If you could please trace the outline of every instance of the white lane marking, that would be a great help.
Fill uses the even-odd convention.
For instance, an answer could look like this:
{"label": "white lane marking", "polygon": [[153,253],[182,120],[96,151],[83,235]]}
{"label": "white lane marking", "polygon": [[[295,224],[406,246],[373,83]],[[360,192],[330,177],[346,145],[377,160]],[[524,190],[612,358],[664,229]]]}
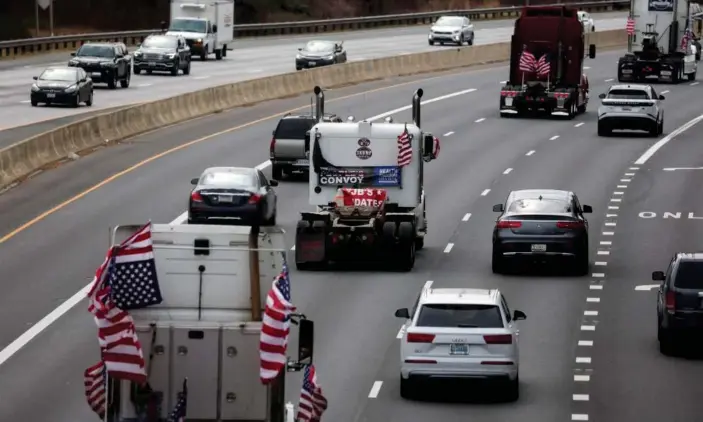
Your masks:
{"label": "white lane marking", "polygon": [[454,243],[448,243],[444,250],[444,253],[449,253],[452,249],[454,245]]}
{"label": "white lane marking", "polygon": [[[466,90],[460,91],[442,96],[427,100],[421,102],[421,105],[429,104],[451,98],[469,93],[477,91],[472,88]],[[408,105],[399,108],[382,113],[364,120],[369,121],[378,120],[403,111],[408,110],[412,107],[412,105]]]}
{"label": "white lane marking", "polygon": [[592,277],[595,278],[603,278],[605,277],[605,273],[592,273]]}
{"label": "white lane marking", "polygon": [[607,262],[599,261],[597,261],[593,264],[596,266],[607,266]]}
{"label": "white lane marking", "polygon": [[587,302],[594,303],[598,303],[600,302],[600,298],[594,297],[588,297],[587,300]]}
{"label": "white lane marking", "polygon": [[619,189],[627,189],[628,186],[626,185],[617,185],[616,187]]}
{"label": "white lane marking", "polygon": [[137,87],[146,87],[154,85],[151,83],[141,83],[143,84],[138,84]]}
{"label": "white lane marking", "polygon": [[615,191],[614,190],[613,195],[622,195],[625,193],[621,191]]}
{"label": "white lane marking", "polygon": [[639,167],[629,167],[629,170],[639,170]]}
{"label": "white lane marking", "polygon": [[525,154],[527,155],[525,156],[530,156],[534,154],[537,151],[533,150],[531,150]]}
{"label": "white lane marking", "polygon": [[192,78],[192,79],[197,80],[202,80],[210,78],[209,74],[204,76],[197,76]]}
{"label": "white lane marking", "polygon": [[615,218],[619,215],[615,214],[606,214],[606,218]]}
{"label": "white lane marking", "polygon": [[610,253],[610,251],[599,251],[601,250],[597,251],[597,255],[609,255]]}
{"label": "white lane marking", "polygon": [[691,127],[703,120],[703,114],[702,114],[676,129],[653,145],[638,158],[634,163],[636,165],[642,165],[646,163],[656,152],[669,142],[675,137],[689,129]]}
{"label": "white lane marking", "polygon": [[614,222],[607,222],[606,221],[605,226],[613,227],[616,226],[616,223]]}
{"label": "white lane marking", "polygon": [[612,241],[600,241],[600,245],[612,245]]}
{"label": "white lane marking", "polygon": [[574,421],[588,421],[589,419],[589,418],[588,414],[572,414],[571,416],[571,420]]}
{"label": "white lane marking", "polygon": [[291,251],[294,251],[295,249],[295,245],[291,247]]}
{"label": "white lane marking", "polygon": [[608,206],[608,209],[611,210],[619,210],[619,206]]}
{"label": "white lane marking", "polygon": [[592,283],[589,287],[590,290],[603,290],[603,285],[593,284]]}
{"label": "white lane marking", "polygon": [[629,172],[624,174],[626,176],[632,177],[635,176],[635,173]]}
{"label": "white lane marking", "polygon": [[661,92],[661,94],[665,94],[671,92],[669,90],[665,90]]}
{"label": "white lane marking", "polygon": [[613,202],[622,202],[622,199],[620,198],[611,198],[610,201]]}
{"label": "white lane marking", "polygon": [[661,286],[658,284],[652,284],[648,285],[640,285],[636,286],[634,290],[639,291],[651,291],[651,290],[659,288]]}
{"label": "white lane marking", "polygon": [[368,397],[371,398],[377,398],[382,386],[383,382],[384,381],[375,381],[369,393]]}
{"label": "white lane marking", "polygon": [[580,127],[585,124],[583,123],[585,122],[581,122],[576,124],[575,123],[574,127]]}
{"label": "white lane marking", "polygon": [[509,174],[513,169],[514,168],[508,168],[502,173],[505,175]]}
{"label": "white lane marking", "polygon": [[479,123],[484,121],[487,119],[483,118],[478,118],[480,119],[475,120],[475,123]]}
{"label": "white lane marking", "polygon": [[591,340],[581,340],[578,342],[578,346],[585,347],[589,347],[593,346],[593,341]]}
{"label": "white lane marking", "polygon": [[490,189],[485,189],[481,194],[481,196],[485,196],[492,190]]}
{"label": "white lane marking", "polygon": [[631,179],[627,178],[624,178],[619,180],[624,183],[628,183],[631,182]]}
{"label": "white lane marking", "polygon": [[596,327],[592,325],[583,325],[579,328],[583,331],[595,331],[595,329]]}
{"label": "white lane marking", "polygon": [[589,401],[589,395],[587,394],[573,394],[573,400],[576,401]]}
{"label": "white lane marking", "polygon": [[463,216],[462,221],[464,221],[465,222],[469,220],[472,214],[471,213],[467,213]]}
{"label": "white lane marking", "polygon": [[606,79],[605,82],[610,82],[614,80],[613,78],[609,78],[611,79]]}
{"label": "white lane marking", "polygon": [[590,375],[574,375],[574,381],[577,382],[589,382],[590,380]]}
{"label": "white lane marking", "polygon": [[506,81],[501,81],[498,83],[503,84],[507,84],[508,83],[507,79]]}
{"label": "white lane marking", "polygon": [[584,316],[598,316],[598,311],[596,310],[585,310],[584,312]]}
{"label": "white lane marking", "polygon": [[551,141],[558,139],[561,136],[557,135],[555,135],[550,138],[548,139]]}
{"label": "white lane marking", "polygon": [[588,66],[584,66],[583,69],[585,70],[587,70],[592,69]]}
{"label": "white lane marking", "polygon": [[699,82],[694,82],[690,84],[690,86],[694,86],[699,84]]}
{"label": "white lane marking", "polygon": [[679,170],[703,170],[703,167],[672,167],[668,168],[664,168],[661,170],[671,172]]}
{"label": "white lane marking", "polygon": [[576,357],[576,363],[591,363],[591,358],[589,357]]}
{"label": "white lane marking", "polygon": [[450,131],[446,133],[443,136],[447,137],[452,135],[456,132]]}
{"label": "white lane marking", "polygon": [[614,235],[614,232],[602,232],[602,235],[606,236],[610,236]]}
{"label": "white lane marking", "polygon": [[30,100],[24,100],[20,101],[20,103],[25,103],[23,104],[29,103],[32,101]]}

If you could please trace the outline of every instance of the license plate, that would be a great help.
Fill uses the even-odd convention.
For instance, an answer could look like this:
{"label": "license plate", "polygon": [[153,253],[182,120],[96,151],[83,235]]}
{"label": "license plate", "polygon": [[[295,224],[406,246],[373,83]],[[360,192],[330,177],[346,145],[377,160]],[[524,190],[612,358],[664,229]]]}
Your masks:
{"label": "license plate", "polygon": [[56,96],[56,94],[52,93],[48,93],[47,96],[47,98],[55,98]]}
{"label": "license plate", "polygon": [[633,109],[630,107],[622,107],[622,111],[630,111]]}
{"label": "license plate", "polygon": [[219,202],[233,203],[233,197],[228,195],[220,195],[219,198]]}
{"label": "license plate", "polygon": [[469,350],[469,346],[466,344],[451,344],[450,347],[450,354],[453,355],[468,355]]}
{"label": "license plate", "polygon": [[156,62],[148,62],[148,66],[154,67],[155,65],[156,67]]}
{"label": "license plate", "polygon": [[92,77],[95,77],[93,78],[98,77],[98,79],[101,75],[101,73],[99,72],[93,72],[92,75]]}
{"label": "license plate", "polygon": [[308,65],[311,66],[315,66],[316,64],[316,62],[308,62]]}
{"label": "license plate", "polygon": [[670,71],[661,71],[661,75],[665,76],[669,76],[673,73]]}
{"label": "license plate", "polygon": [[531,251],[534,252],[546,252],[547,248],[547,245],[545,244],[532,244],[531,247]]}
{"label": "license plate", "polygon": [[309,160],[307,159],[298,159],[300,160],[296,160],[296,163],[295,161],[294,165],[299,166],[309,166]]}
{"label": "license plate", "polygon": [[508,106],[512,106],[513,102],[513,98],[505,98],[505,105]]}

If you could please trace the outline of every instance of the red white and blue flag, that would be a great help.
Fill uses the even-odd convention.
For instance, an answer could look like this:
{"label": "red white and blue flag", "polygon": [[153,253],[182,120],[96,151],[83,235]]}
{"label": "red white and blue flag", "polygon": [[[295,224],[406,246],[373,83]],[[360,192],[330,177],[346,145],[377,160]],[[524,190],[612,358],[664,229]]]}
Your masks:
{"label": "red white and blue flag", "polygon": [[550,59],[548,54],[545,54],[540,57],[535,66],[536,72],[538,76],[548,76],[551,71],[551,66]]}
{"label": "red white and blue flag", "polygon": [[412,160],[412,156],[411,137],[406,126],[403,132],[397,139],[398,154],[397,159],[398,167],[402,167],[406,166],[410,164]]}
{"label": "red white and blue flag", "polygon": [[328,408],[328,403],[317,380],[315,369],[313,365],[307,365],[304,370],[303,385],[301,390],[301,394],[298,407],[297,422],[320,422],[323,412]]}
{"label": "red white and blue flag", "polygon": [[106,371],[106,364],[101,360],[100,362],[88,368],[84,372],[84,380],[85,394],[89,407],[102,419],[104,419],[106,409],[108,388],[107,387],[108,377]]}

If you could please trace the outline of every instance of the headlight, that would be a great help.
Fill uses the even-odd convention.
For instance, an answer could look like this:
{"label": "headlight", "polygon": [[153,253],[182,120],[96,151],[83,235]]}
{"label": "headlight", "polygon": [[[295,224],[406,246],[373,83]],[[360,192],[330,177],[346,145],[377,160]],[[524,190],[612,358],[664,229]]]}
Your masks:
{"label": "headlight", "polygon": [[167,54],[167,57],[170,59],[174,59],[176,55],[175,53],[170,53],[172,54]]}
{"label": "headlight", "polygon": [[66,93],[70,93],[75,91],[77,87],[76,85],[72,85],[65,89],[65,90]]}
{"label": "headlight", "polygon": [[142,53],[138,51],[134,53],[135,57],[141,57],[142,55]]}
{"label": "headlight", "polygon": [[201,43],[204,41],[200,38],[199,37],[196,41],[196,43]]}
{"label": "headlight", "polygon": [[326,57],[325,56],[325,60],[330,60],[334,59],[334,55],[330,55]]}
{"label": "headlight", "polygon": [[78,60],[73,59],[71,60],[70,60],[68,64],[70,65],[68,66],[74,66],[78,64]]}
{"label": "headlight", "polygon": [[304,57],[300,54],[296,54],[296,59],[301,59]]}
{"label": "headlight", "polygon": [[34,91],[38,91],[39,89],[39,87],[35,84],[34,83],[31,87],[31,90]]}

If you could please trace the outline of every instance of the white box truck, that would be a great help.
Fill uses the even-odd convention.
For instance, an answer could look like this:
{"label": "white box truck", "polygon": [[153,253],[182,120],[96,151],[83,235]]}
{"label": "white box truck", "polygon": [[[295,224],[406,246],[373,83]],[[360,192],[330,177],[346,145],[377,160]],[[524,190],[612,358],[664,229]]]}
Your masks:
{"label": "white box truck", "polygon": [[199,56],[202,61],[207,60],[210,54],[214,54],[217,60],[221,60],[226,55],[228,43],[232,43],[234,36],[234,0],[171,0],[171,17],[167,35],[179,35],[183,36],[191,50],[192,56]]}

